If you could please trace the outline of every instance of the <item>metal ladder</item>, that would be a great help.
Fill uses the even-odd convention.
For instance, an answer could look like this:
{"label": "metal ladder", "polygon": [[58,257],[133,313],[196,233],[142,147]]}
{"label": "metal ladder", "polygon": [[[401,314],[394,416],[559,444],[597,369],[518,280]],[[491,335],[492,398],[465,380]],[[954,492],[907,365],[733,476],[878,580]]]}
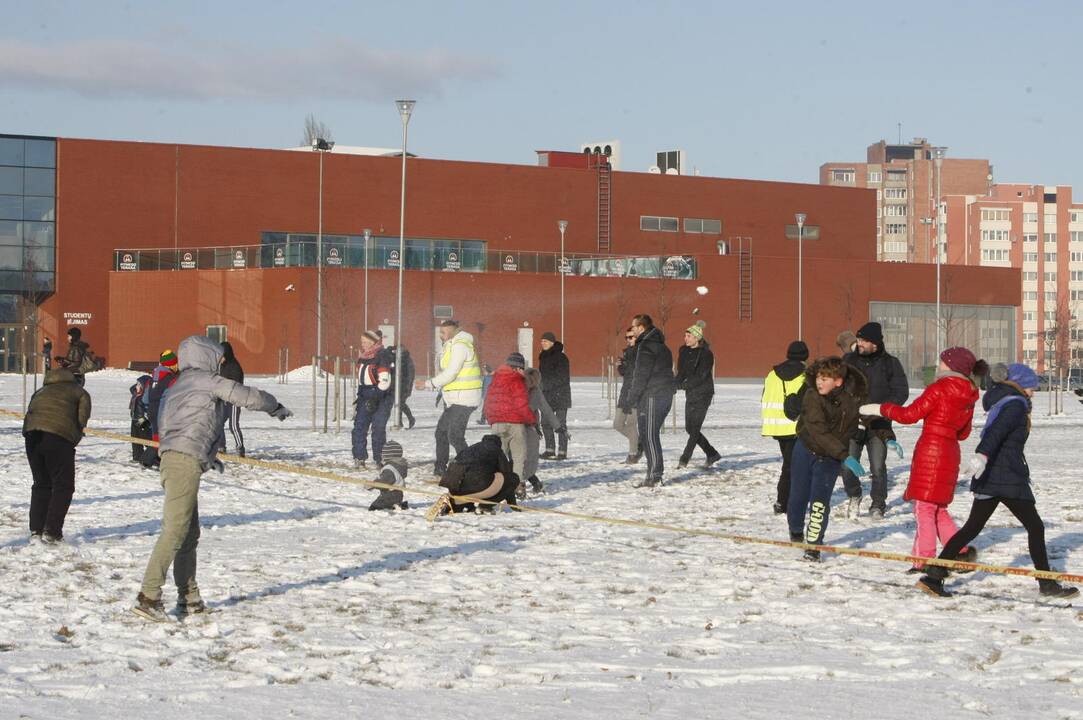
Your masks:
{"label": "metal ladder", "polygon": [[597,166],[598,194],[598,216],[597,235],[598,253],[608,253],[611,249],[611,165],[603,155],[599,160]]}
{"label": "metal ladder", "polygon": [[745,237],[737,237],[739,272],[738,303],[738,319],[742,322],[752,322],[753,278],[753,261],[751,243],[751,238]]}

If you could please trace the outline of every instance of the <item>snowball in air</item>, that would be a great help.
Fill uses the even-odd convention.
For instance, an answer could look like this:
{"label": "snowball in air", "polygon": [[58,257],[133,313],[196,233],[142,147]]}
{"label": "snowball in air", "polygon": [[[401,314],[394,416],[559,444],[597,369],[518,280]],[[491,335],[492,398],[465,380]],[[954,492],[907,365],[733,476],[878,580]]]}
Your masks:
{"label": "snowball in air", "polygon": [[696,288],[696,292],[701,295],[706,295],[709,291],[707,287],[701,285]]}

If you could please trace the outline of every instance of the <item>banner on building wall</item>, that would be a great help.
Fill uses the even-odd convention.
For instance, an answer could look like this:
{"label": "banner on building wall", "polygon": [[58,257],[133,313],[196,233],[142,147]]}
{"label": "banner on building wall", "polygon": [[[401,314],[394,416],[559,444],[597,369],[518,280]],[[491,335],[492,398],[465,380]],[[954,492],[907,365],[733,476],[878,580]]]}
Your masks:
{"label": "banner on building wall", "polygon": [[86,312],[64,312],[63,317],[66,325],[88,325],[92,317],[92,313]]}
{"label": "banner on building wall", "polygon": [[695,277],[695,258],[692,256],[671,256],[666,258],[662,268],[662,273],[664,277],[678,279],[691,279]]}
{"label": "banner on building wall", "polygon": [[333,266],[342,266],[342,259],[340,251],[337,247],[331,247],[328,251],[327,256],[325,260],[325,264]]}
{"label": "banner on building wall", "polygon": [[461,262],[459,253],[455,251],[450,251],[444,258],[444,271],[459,271],[461,268]]}
{"label": "banner on building wall", "polygon": [[399,251],[396,249],[390,251],[387,256],[386,267],[391,268],[396,268],[396,269],[400,267],[400,256]]}
{"label": "banner on building wall", "polygon": [[180,262],[180,269],[196,269],[196,261],[193,252],[187,251],[182,254]]}
{"label": "banner on building wall", "polygon": [[518,258],[514,255],[508,254],[504,256],[502,263],[502,270],[506,272],[518,272],[519,267],[518,262]]}
{"label": "banner on building wall", "polygon": [[232,262],[232,266],[238,269],[242,269],[246,267],[246,256],[243,250],[237,250],[233,253]]}
{"label": "banner on building wall", "polygon": [[136,262],[134,254],[130,253],[122,253],[120,259],[119,266],[118,264],[119,270],[126,271],[134,271],[138,270],[138,263]]}
{"label": "banner on building wall", "polygon": [[285,256],[284,249],[280,247],[275,249],[273,260],[273,265],[277,267],[282,267],[286,265],[286,260]]}
{"label": "banner on building wall", "polygon": [[558,259],[558,272],[562,273],[567,274],[571,273],[572,269],[571,262],[568,258],[564,257]]}

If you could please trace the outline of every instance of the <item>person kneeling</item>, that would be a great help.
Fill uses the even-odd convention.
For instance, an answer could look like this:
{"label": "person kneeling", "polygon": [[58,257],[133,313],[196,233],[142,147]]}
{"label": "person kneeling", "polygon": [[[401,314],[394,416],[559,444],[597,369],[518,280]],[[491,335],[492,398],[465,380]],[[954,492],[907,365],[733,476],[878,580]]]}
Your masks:
{"label": "person kneeling", "polygon": [[[494,513],[496,505],[503,501],[514,507],[516,490],[520,481],[518,475],[514,473],[512,463],[503,452],[500,438],[496,435],[485,435],[481,441],[464,449],[449,465],[440,482],[449,492],[448,501],[451,511],[457,513],[475,510],[475,503],[480,511],[487,510]],[[485,502],[459,502],[464,497]]]}
{"label": "person kneeling", "polygon": [[391,487],[380,488],[380,495],[369,507],[369,511],[400,509],[409,509],[408,503],[404,498],[402,489],[405,485],[408,468],[401,444],[395,441],[387,441],[383,446],[381,456],[382,466],[378,481]]}

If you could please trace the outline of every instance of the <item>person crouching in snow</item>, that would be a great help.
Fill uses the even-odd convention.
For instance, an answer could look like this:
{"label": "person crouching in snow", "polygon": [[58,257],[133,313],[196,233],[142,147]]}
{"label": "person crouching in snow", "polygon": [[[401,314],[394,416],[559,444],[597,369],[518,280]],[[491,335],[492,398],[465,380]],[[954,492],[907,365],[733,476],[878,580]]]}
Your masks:
{"label": "person crouching in snow", "polygon": [[[974,455],[966,467],[966,476],[972,476],[970,489],[975,494],[970,515],[960,530],[947,542],[939,555],[939,559],[957,559],[962,549],[980,533],[998,505],[1003,504],[1022,523],[1028,534],[1028,547],[1035,570],[1050,571],[1042,519],[1037,513],[1035,499],[1030,486],[1029,467],[1024,454],[1024,447],[1030,432],[1031,399],[1039,384],[1039,378],[1031,368],[1022,364],[998,365],[991,369],[989,376],[994,384],[985,394],[982,403],[988,414]],[[929,565],[917,586],[930,594],[943,597],[951,596],[942,585],[950,570],[946,567]],[[1040,594],[1048,597],[1069,598],[1080,594],[1077,588],[1060,584],[1056,579],[1038,579]]]}
{"label": "person crouching in snow", "polygon": [[[843,465],[860,478],[866,472],[857,459],[850,456],[849,440],[857,428],[859,420],[858,407],[867,396],[867,382],[863,373],[847,365],[838,356],[818,359],[806,371],[805,390],[802,396],[802,410],[796,427],[797,437],[791,460],[791,485],[787,510],[787,516],[791,541],[822,545],[830,514],[830,498]],[[820,550],[805,550],[804,559],[816,562],[820,561]]]}
{"label": "person crouching in snow", "polygon": [[161,480],[165,493],[161,532],[150,556],[133,612],[148,619],[161,622],[167,620],[160,597],[168,568],[172,565],[178,590],[177,613],[179,617],[207,611],[196,581],[197,547],[200,534],[197,499],[201,474],[213,467],[221,472],[222,464],[216,456],[224,419],[225,403],[265,412],[282,421],[293,414],[270,394],[218,376],[223,354],[221,345],[208,337],[196,335],[183,340],[179,347],[179,376],[163,399],[158,418],[161,462]]}
{"label": "person crouching in snow", "polygon": [[[952,347],[942,352],[936,378],[912,404],[903,406],[892,403],[862,405],[861,414],[868,416],[880,416],[905,424],[913,424],[923,419],[922,431],[915,447],[909,480],[903,499],[911,501],[917,525],[912,555],[929,558],[936,556],[937,539],[943,546],[959,531],[947,507],[953,500],[960,467],[960,441],[966,439],[971,432],[973,412],[980,393],[971,375],[983,375],[989,369],[985,361],[977,359],[971,351],[963,347]],[[956,559],[972,561],[976,556],[974,548],[965,548]],[[921,572],[925,564],[918,564],[907,572]]]}
{"label": "person crouching in snow", "polygon": [[408,470],[402,446],[397,441],[389,440],[383,445],[381,457],[382,466],[378,481],[394,488],[380,488],[380,495],[369,507],[369,511],[398,509],[408,509],[408,502],[404,500],[403,492],[401,488],[405,487],[405,480]]}
{"label": "person crouching in snow", "polygon": [[[502,500],[510,505],[515,505],[515,491],[519,483],[519,478],[513,471],[512,463],[502,450],[500,436],[490,434],[483,437],[481,441],[466,448],[449,465],[440,482],[441,486],[447,489],[451,496],[466,496],[490,502],[477,503],[479,512],[485,510],[492,512]],[[445,500],[453,512],[474,511],[475,502],[461,502],[446,496]]]}

